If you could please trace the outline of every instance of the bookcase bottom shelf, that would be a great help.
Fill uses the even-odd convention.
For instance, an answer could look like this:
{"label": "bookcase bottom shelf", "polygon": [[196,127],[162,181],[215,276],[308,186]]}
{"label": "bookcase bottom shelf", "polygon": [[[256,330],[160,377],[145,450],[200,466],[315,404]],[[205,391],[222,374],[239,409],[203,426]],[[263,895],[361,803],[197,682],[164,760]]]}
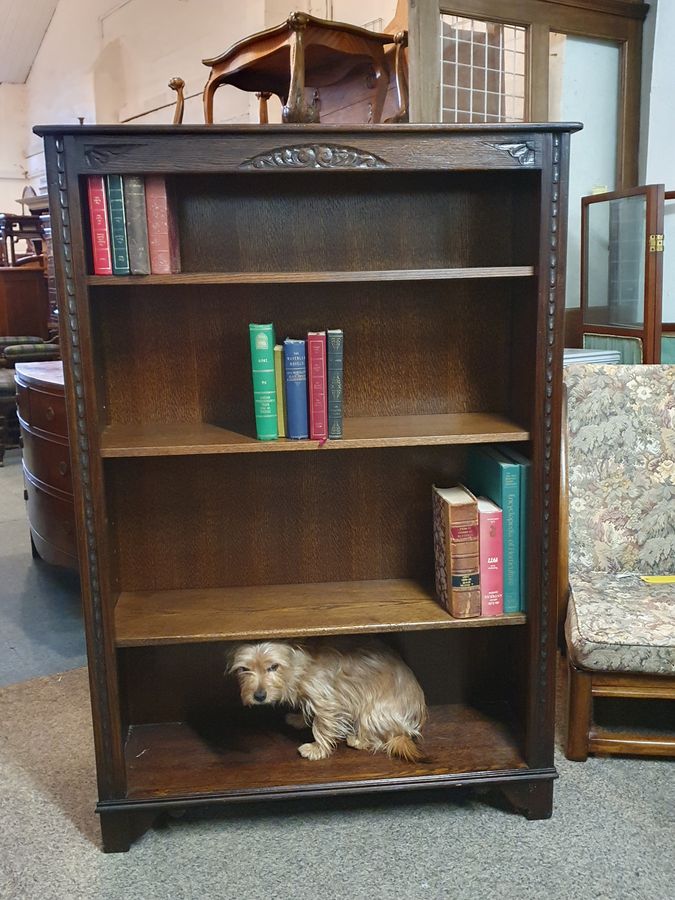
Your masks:
{"label": "bookcase bottom shelf", "polygon": [[424,761],[412,764],[340,745],[333,756],[326,760],[308,761],[297,754],[298,745],[311,738],[311,733],[297,731],[286,725],[280,711],[268,709],[237,711],[236,717],[204,724],[181,722],[131,726],[126,743],[127,799],[136,801],[209,796],[253,797],[257,794],[307,792],[318,789],[334,789],[423,786],[426,782],[457,781],[461,775],[478,782],[478,773],[507,773],[527,769],[510,724],[462,704],[432,706],[424,732]]}
{"label": "bookcase bottom shelf", "polygon": [[338,634],[355,634],[430,629],[491,627],[524,624],[527,617],[521,613],[500,616],[465,619],[452,618],[435,600],[432,589],[410,579],[383,580],[213,588],[180,590],[123,592],[119,596],[115,611],[116,646],[128,647],[230,640],[246,640]]}

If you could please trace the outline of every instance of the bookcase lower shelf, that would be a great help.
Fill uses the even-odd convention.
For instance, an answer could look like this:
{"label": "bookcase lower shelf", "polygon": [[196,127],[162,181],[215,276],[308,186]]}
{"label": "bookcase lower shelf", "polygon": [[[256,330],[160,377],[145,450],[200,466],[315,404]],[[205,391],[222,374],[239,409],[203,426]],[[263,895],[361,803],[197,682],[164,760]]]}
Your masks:
{"label": "bookcase lower shelf", "polygon": [[207,724],[179,722],[131,726],[126,740],[127,801],[179,800],[183,798],[250,799],[257,795],[328,792],[387,789],[440,784],[480,782],[530,774],[509,721],[461,704],[431,706],[424,732],[423,761],[413,764],[340,745],[330,759],[308,762],[297,754],[297,745],[311,738],[310,733],[297,731],[284,724],[282,712],[266,709],[238,711],[234,718],[224,717],[220,725],[212,720]]}

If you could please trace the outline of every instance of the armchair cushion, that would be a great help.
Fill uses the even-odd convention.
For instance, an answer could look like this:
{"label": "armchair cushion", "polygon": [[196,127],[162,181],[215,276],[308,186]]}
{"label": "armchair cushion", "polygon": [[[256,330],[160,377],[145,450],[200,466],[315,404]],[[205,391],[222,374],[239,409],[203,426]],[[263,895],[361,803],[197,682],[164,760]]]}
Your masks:
{"label": "armchair cushion", "polygon": [[36,343],[42,343],[43,339],[39,336],[23,335],[18,336],[0,336],[0,353],[4,351],[6,347],[17,344]]}
{"label": "armchair cushion", "polygon": [[35,342],[23,343],[19,343],[8,346],[4,349],[4,357],[9,365],[13,365],[17,362],[26,361],[53,360],[59,359],[60,355],[60,349],[58,344],[46,343],[39,340]]}
{"label": "armchair cushion", "polygon": [[602,572],[576,571],[571,578],[570,595],[565,629],[569,654],[579,668],[593,671],[675,675],[675,584],[646,584],[636,575],[619,576]]}
{"label": "armchair cushion", "polygon": [[[0,401],[11,401],[12,406],[16,401],[16,397],[17,391],[14,374],[13,370],[7,369],[0,369]],[[4,415],[4,411],[0,411],[0,414]]]}

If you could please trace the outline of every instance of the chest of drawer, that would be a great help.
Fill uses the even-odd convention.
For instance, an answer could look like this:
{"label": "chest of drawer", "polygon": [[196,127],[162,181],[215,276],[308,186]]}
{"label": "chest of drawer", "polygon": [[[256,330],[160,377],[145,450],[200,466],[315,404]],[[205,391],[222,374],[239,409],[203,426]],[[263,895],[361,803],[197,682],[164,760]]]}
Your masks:
{"label": "chest of drawer", "polygon": [[67,437],[67,426],[65,402],[65,397],[37,390],[31,388],[30,395],[30,416],[27,420],[32,427],[58,436]]}
{"label": "chest of drawer", "polygon": [[24,463],[28,471],[37,479],[47,485],[56,488],[60,491],[72,494],[72,483],[68,443],[62,441],[54,440],[34,434],[27,427],[24,421],[20,419],[22,430]]}
{"label": "chest of drawer", "polygon": [[52,494],[35,483],[30,474],[24,466],[25,482],[27,497],[28,514],[31,526],[42,538],[73,557],[77,557],[73,501]]}

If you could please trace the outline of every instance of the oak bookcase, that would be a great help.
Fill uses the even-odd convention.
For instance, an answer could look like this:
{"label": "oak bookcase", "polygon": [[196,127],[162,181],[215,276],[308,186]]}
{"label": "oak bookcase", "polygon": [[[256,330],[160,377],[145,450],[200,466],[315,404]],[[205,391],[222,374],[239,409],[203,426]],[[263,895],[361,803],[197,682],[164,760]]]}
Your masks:
{"label": "oak bookcase", "polygon": [[[499,126],[40,127],[45,142],[63,337],[69,422],[104,850],[124,850],[161,810],[228,801],[478,784],[496,784],[531,818],[549,817],[552,808],[558,467],[568,148],[572,125],[519,124]],[[412,765],[342,747],[330,760],[307,762],[275,710],[242,710],[234,683],[222,675],[227,640],[382,632],[403,654],[424,687],[430,707],[423,763]],[[512,441],[532,459],[528,614],[466,621],[452,619],[434,602],[431,489],[463,478],[468,444]],[[345,437],[328,443],[255,440],[248,339],[250,321],[273,321],[280,337],[333,326],[345,331]],[[164,173],[174,177],[183,273],[173,276],[93,277],[89,266],[85,176],[106,173]]]}

